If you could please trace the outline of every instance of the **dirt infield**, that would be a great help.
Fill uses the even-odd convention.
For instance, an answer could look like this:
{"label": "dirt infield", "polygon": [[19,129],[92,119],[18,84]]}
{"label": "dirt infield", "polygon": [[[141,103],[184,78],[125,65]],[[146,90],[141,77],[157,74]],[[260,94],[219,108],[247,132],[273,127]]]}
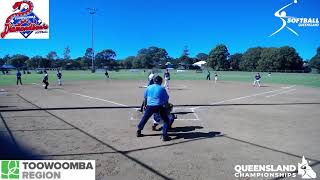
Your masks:
{"label": "dirt infield", "polygon": [[26,147],[39,157],[46,159],[91,159],[97,161],[96,179],[237,179],[234,175],[234,165],[267,164],[279,165],[300,163],[302,155],[308,158],[314,171],[320,176],[320,110],[320,89],[289,85],[276,85],[268,84],[256,89],[250,84],[234,82],[220,82],[216,84],[206,81],[172,81],[169,91],[170,101],[175,105],[174,112],[179,116],[170,135],[174,140],[167,142],[161,142],[160,137],[161,132],[151,131],[150,122],[143,132],[145,136],[141,138],[135,137],[136,126],[142,115],[134,109],[142,103],[144,81],[102,81],[72,82],[61,87],[57,86],[52,86],[45,90],[38,84],[14,87],[0,87],[0,110],[1,114],[0,129],[0,134],[11,140],[13,144]]}

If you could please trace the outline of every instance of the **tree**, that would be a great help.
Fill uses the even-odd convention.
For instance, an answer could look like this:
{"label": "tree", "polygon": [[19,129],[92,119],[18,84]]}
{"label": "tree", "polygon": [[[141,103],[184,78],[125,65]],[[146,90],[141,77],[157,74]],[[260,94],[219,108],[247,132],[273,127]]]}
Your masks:
{"label": "tree", "polygon": [[280,53],[278,48],[263,48],[260,55],[260,59],[258,60],[256,69],[259,71],[269,71],[280,70],[281,68],[281,62],[279,58]]}
{"label": "tree", "polygon": [[208,55],[204,53],[198,53],[196,56],[196,60],[199,61],[207,61],[208,59]]}
{"label": "tree", "polygon": [[172,68],[178,68],[179,66],[179,60],[177,58],[169,57],[167,58],[167,62],[169,62],[170,63]]}
{"label": "tree", "polygon": [[44,68],[50,68],[51,66],[52,61],[46,58],[44,58],[40,56],[36,58],[39,58],[39,65],[40,63],[39,67]]}
{"label": "tree", "polygon": [[26,63],[27,67],[32,68],[50,68],[51,66],[51,61],[46,58],[44,58],[41,56],[35,56],[31,58],[29,62],[28,60]]}
{"label": "tree", "polygon": [[34,69],[38,67],[39,62],[34,60],[32,57],[31,59],[29,59],[25,61],[25,66],[26,64],[27,68],[32,69]]}
{"label": "tree", "polygon": [[5,63],[5,62],[1,57],[0,59],[0,66],[4,65]]}
{"label": "tree", "polygon": [[127,69],[131,69],[133,67],[133,63],[135,59],[135,56],[130,56],[128,57],[124,60],[122,62],[124,68]]}
{"label": "tree", "polygon": [[93,55],[93,49],[91,48],[87,48],[85,52],[85,53],[83,61],[85,62],[80,63],[84,65],[87,64],[87,68],[89,69],[89,67],[90,67]]}
{"label": "tree", "polygon": [[243,54],[239,53],[237,53],[235,54],[230,56],[229,60],[230,64],[230,68],[233,70],[239,70],[239,65],[242,59]]}
{"label": "tree", "polygon": [[65,68],[67,70],[75,70],[80,69],[81,65],[80,63],[81,59],[81,57],[76,58],[78,59],[73,60],[69,59],[70,60],[66,60],[65,65],[66,63]]}
{"label": "tree", "polygon": [[30,58],[27,56],[18,54],[13,56],[12,56],[9,61],[9,65],[10,64],[16,67],[17,68],[24,68],[25,66],[25,61],[26,61]]}
{"label": "tree", "polygon": [[184,67],[186,69],[190,69],[188,68],[192,67],[193,61],[193,59],[186,55],[182,55],[178,60],[179,64],[180,65]]}
{"label": "tree", "polygon": [[316,53],[316,55],[315,56],[311,58],[310,63],[311,67],[316,68],[320,74],[320,47],[318,47]]}
{"label": "tree", "polygon": [[40,56],[35,56],[31,58],[30,61],[27,62],[27,66],[34,69],[36,68],[40,68],[41,66],[41,60],[44,59]]}
{"label": "tree", "polygon": [[89,69],[89,64],[87,60],[83,57],[81,57],[79,64],[80,62],[80,68],[83,70],[85,70]]}
{"label": "tree", "polygon": [[135,58],[132,63],[132,68],[137,68],[135,69],[140,68],[145,68],[142,64],[141,60],[137,58]]}
{"label": "tree", "polygon": [[224,44],[220,44],[215,47],[215,48],[210,51],[208,58],[208,63],[209,67],[211,67],[217,70],[222,69],[224,70],[229,68],[228,56],[230,55],[227,48]]}
{"label": "tree", "polygon": [[62,59],[58,59],[54,61],[51,61],[51,67],[56,68],[65,68],[67,63],[67,61],[71,60],[70,59],[68,60]]}
{"label": "tree", "polygon": [[47,55],[47,59],[53,61],[51,60],[56,60],[58,57],[57,53],[54,51],[50,51]]}
{"label": "tree", "polygon": [[[145,48],[144,48],[138,51],[138,53],[136,57],[136,60],[139,60],[143,68],[147,68],[149,69],[155,67],[159,67],[165,64],[168,58],[168,54],[166,50],[165,49],[152,46],[153,47]],[[137,63],[136,65],[138,65]]]}
{"label": "tree", "polygon": [[105,66],[109,66],[111,68],[113,67],[115,63],[114,63],[116,55],[116,54],[113,50],[109,49],[106,49],[96,54],[95,59],[95,64],[100,68],[104,68]]}
{"label": "tree", "polygon": [[304,62],[303,60],[303,72],[306,73],[310,73],[312,70],[310,63],[310,61],[309,60],[305,60]]}
{"label": "tree", "polygon": [[286,46],[279,48],[279,56],[278,58],[281,64],[281,69],[284,70],[302,70],[303,68],[303,61],[302,59],[296,51],[295,48],[287,46]]}
{"label": "tree", "polygon": [[250,48],[243,54],[242,59],[239,65],[239,69],[245,71],[252,71],[256,70],[258,60],[262,57],[261,56],[262,48],[260,47],[256,47],[254,48]]}
{"label": "tree", "polygon": [[68,45],[64,50],[64,54],[63,52],[64,56],[64,60],[69,60],[71,58],[70,53],[71,51]]}
{"label": "tree", "polygon": [[3,58],[4,64],[8,64],[10,59],[12,58],[8,55],[5,55]]}

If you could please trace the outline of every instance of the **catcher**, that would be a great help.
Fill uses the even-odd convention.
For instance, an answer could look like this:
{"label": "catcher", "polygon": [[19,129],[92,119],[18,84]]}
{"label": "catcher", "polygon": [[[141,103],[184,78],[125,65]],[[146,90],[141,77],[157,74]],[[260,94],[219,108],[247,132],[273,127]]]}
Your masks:
{"label": "catcher", "polygon": [[[172,125],[175,119],[177,119],[177,116],[172,113],[173,108],[173,104],[169,103],[166,105],[167,113],[168,111],[169,125],[169,129],[172,129]],[[157,131],[160,130],[156,128],[161,122],[161,117],[159,113],[155,113],[154,116],[153,124],[152,129],[153,131]]]}

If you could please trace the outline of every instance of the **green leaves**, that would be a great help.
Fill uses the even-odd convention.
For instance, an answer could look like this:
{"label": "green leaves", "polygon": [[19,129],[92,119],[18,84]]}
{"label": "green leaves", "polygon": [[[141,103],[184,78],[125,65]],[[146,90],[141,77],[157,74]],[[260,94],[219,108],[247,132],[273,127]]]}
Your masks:
{"label": "green leaves", "polygon": [[209,67],[210,67],[217,70],[224,70],[229,69],[229,65],[228,56],[230,55],[226,46],[227,45],[221,44],[220,44],[215,47],[215,48],[210,51],[208,58],[208,63]]}

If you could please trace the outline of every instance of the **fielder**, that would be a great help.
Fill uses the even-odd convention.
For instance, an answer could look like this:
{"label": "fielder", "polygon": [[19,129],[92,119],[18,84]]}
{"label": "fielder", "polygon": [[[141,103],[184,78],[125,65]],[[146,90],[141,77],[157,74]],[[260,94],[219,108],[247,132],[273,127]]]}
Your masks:
{"label": "fielder", "polygon": [[107,70],[106,68],[105,75],[107,79],[111,78],[109,76],[109,74]]}
{"label": "fielder", "polygon": [[254,82],[253,85],[255,88],[256,84],[260,87],[261,86],[260,83],[261,77],[259,73],[258,72],[255,76]]}
{"label": "fielder", "polygon": [[62,75],[62,74],[58,69],[57,71],[57,78],[59,86],[63,85],[62,84],[62,79],[61,81]]}
{"label": "fielder", "polygon": [[148,77],[148,85],[147,86],[154,84],[154,80],[153,79],[155,75],[153,72],[154,71],[151,71]]}
{"label": "fielder", "polygon": [[42,85],[46,88],[44,89],[48,89],[49,82],[48,81],[48,74],[46,70],[44,72],[45,74],[43,78],[43,81],[42,82],[46,85]]}
{"label": "fielder", "polygon": [[218,78],[218,76],[216,72],[215,74],[215,78],[214,76],[215,84],[217,82]]}
{"label": "fielder", "polygon": [[207,74],[206,80],[211,80],[211,78],[210,71],[208,69]]}
{"label": "fielder", "polygon": [[169,88],[170,74],[168,69],[167,68],[165,74],[164,72],[164,77],[165,81],[164,86],[165,88],[169,89]]}

